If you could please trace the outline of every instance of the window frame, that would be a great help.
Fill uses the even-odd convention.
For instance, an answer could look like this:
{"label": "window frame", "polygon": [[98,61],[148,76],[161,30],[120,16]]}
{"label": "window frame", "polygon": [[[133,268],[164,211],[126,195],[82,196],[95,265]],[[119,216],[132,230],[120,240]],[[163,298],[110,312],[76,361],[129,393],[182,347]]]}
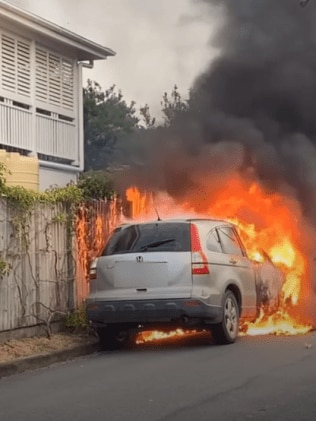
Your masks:
{"label": "window frame", "polygon": [[[224,253],[223,250],[222,244],[220,240],[219,233],[218,235],[217,227],[213,228],[208,232],[206,239],[206,247],[208,251],[208,252],[215,253]],[[215,240],[218,244],[220,250],[219,251],[211,250],[208,246],[208,241],[210,236],[213,235],[214,233]]]}
{"label": "window frame", "polygon": [[[241,241],[238,233],[235,227],[233,226],[225,225],[223,225],[215,228],[219,231],[218,234],[223,252],[225,254],[232,254],[237,255],[243,257],[247,257],[246,249]],[[234,235],[234,237],[237,241],[238,244],[241,251],[241,254],[232,253],[230,252],[226,252],[221,238],[220,231],[223,228],[231,230],[231,231]],[[226,233],[222,231],[222,235],[225,235],[229,237]]]}

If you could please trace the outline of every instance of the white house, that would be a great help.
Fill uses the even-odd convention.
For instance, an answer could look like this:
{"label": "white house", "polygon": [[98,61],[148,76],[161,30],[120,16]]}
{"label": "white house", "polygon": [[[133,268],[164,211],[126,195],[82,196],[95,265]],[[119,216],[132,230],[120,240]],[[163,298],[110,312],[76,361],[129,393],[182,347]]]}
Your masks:
{"label": "white house", "polygon": [[94,60],[102,60],[116,54],[110,49],[99,45],[63,28],[4,1],[0,0],[0,148],[10,152],[18,152],[23,155],[37,156],[39,160],[39,182],[41,191],[52,185],[65,186],[68,182],[76,180],[84,165],[82,79],[82,67],[93,67]]}

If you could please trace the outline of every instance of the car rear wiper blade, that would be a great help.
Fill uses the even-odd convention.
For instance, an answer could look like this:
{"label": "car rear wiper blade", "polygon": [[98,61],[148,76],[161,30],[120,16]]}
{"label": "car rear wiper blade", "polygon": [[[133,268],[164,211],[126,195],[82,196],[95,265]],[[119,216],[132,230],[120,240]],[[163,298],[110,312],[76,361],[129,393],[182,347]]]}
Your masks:
{"label": "car rear wiper blade", "polygon": [[144,251],[148,249],[149,248],[154,248],[167,243],[175,241],[175,238],[169,238],[171,239],[167,239],[154,242],[150,243],[149,243],[145,245],[140,248],[140,251]]}

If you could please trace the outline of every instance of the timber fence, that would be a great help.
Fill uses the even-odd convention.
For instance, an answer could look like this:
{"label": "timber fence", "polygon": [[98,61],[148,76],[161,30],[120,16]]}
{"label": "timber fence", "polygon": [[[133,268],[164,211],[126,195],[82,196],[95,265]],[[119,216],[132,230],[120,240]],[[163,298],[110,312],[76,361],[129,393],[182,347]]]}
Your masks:
{"label": "timber fence", "polygon": [[88,278],[88,269],[91,262],[101,251],[111,230],[119,223],[121,216],[120,204],[116,199],[111,201],[96,201],[79,206],[76,219],[69,223],[69,210],[66,205],[59,204],[54,206],[39,204],[26,219],[20,220],[17,216],[15,210],[10,209],[5,199],[0,199],[0,332],[44,324],[53,317],[67,312],[81,305],[84,301],[89,291]]}

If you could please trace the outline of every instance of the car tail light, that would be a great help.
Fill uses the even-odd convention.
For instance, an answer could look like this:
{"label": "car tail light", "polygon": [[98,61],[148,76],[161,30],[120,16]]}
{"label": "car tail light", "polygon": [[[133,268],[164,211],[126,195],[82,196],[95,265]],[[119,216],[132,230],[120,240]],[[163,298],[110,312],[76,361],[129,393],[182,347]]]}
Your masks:
{"label": "car tail light", "polygon": [[196,226],[197,225],[191,224],[191,244],[192,266],[192,274],[195,275],[205,274],[209,274],[209,269],[207,259],[202,249],[198,231],[198,230]]}
{"label": "car tail light", "polygon": [[92,263],[90,267],[89,276],[89,281],[96,279],[96,266],[97,266],[96,264],[97,260],[95,259]]}
{"label": "car tail light", "polygon": [[96,268],[91,268],[89,274],[89,280],[97,279],[96,278]]}

